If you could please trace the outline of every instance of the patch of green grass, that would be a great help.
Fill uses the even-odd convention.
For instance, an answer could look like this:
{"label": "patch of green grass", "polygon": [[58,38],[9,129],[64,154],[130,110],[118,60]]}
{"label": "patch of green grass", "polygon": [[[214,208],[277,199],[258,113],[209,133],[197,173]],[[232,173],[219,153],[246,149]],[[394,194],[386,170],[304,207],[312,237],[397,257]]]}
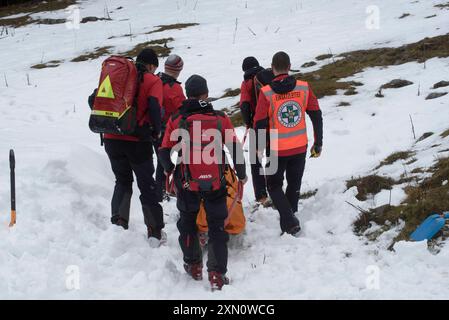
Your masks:
{"label": "patch of green grass", "polygon": [[415,186],[407,186],[405,190],[407,197],[399,206],[385,206],[379,210],[379,208],[370,210],[361,214],[354,224],[354,230],[360,235],[364,233],[374,222],[379,225],[385,226],[389,228],[396,225],[401,221],[405,221],[405,226],[394,240],[391,246],[398,241],[405,240],[409,240],[410,234],[433,212],[443,212],[449,210],[449,184],[443,182],[448,180],[449,174],[449,158],[445,158],[440,160],[429,170],[433,175],[425,179],[419,184]]}
{"label": "patch of green grass", "polygon": [[417,42],[394,48],[378,48],[374,49],[353,51],[341,54],[336,57],[340,58],[334,62],[330,63],[315,71],[304,73],[299,73],[294,76],[297,78],[309,82],[315,93],[318,98],[336,94],[338,90],[347,90],[354,85],[347,81],[340,81],[340,79],[350,77],[362,71],[367,68],[387,66],[404,64],[404,63],[416,61],[421,63],[429,59],[436,57],[444,58],[449,56],[449,34],[423,39]]}
{"label": "patch of green grass", "polygon": [[390,165],[399,160],[406,160],[415,155],[415,153],[411,151],[402,151],[400,152],[396,152],[392,154],[389,156],[378,165],[375,169],[375,170],[379,169],[383,166],[388,165]]}
{"label": "patch of green grass", "polygon": [[363,201],[367,200],[367,195],[374,195],[378,193],[382,190],[391,190],[395,182],[393,179],[379,176],[377,175],[370,175],[365,177],[353,178],[347,181],[347,190],[353,187],[357,187],[358,193],[356,196],[357,200]]}

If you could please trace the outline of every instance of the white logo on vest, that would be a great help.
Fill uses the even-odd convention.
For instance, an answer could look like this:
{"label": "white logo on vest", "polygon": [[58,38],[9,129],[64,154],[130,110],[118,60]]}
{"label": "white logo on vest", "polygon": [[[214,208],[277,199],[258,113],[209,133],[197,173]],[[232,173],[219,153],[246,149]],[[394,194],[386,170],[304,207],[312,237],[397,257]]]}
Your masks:
{"label": "white logo on vest", "polygon": [[284,126],[288,128],[292,128],[298,125],[301,120],[302,116],[302,112],[301,107],[298,102],[292,101],[287,101],[282,104],[279,109],[277,114],[279,122]]}

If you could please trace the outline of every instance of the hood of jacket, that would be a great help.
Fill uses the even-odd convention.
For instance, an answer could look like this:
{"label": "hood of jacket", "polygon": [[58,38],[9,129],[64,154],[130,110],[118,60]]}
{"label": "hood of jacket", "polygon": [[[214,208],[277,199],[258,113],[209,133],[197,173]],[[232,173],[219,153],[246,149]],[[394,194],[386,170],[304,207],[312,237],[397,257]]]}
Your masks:
{"label": "hood of jacket", "polygon": [[179,110],[180,114],[187,114],[185,115],[196,113],[205,113],[209,112],[214,111],[212,104],[208,102],[202,100],[194,99],[188,99],[184,101],[183,102]]}
{"label": "hood of jacket", "polygon": [[163,72],[162,71],[159,75],[160,78],[164,85],[165,84],[169,84],[170,88],[171,87],[176,83],[180,84],[182,82],[176,81],[178,80],[169,75]]}
{"label": "hood of jacket", "polygon": [[260,66],[256,66],[258,67],[254,67],[248,70],[244,73],[244,79],[245,81],[250,79],[254,78],[255,75],[259,72],[263,70],[264,70],[264,68]]}
{"label": "hood of jacket", "polygon": [[288,76],[279,79],[278,75],[271,83],[271,87],[275,93],[280,94],[284,94],[290,92],[294,90],[296,86],[296,79],[292,76]]}

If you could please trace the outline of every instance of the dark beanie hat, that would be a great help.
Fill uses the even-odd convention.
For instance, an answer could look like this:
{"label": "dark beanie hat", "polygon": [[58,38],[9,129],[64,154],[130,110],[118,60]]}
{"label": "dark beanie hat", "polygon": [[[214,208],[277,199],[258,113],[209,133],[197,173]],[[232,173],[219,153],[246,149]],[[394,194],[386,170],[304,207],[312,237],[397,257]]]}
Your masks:
{"label": "dark beanie hat", "polygon": [[242,66],[242,70],[245,72],[250,69],[254,68],[255,67],[259,67],[259,63],[257,59],[256,58],[251,56],[252,57],[246,57],[243,61]]}
{"label": "dark beanie hat", "polygon": [[159,65],[158,57],[154,50],[150,48],[145,48],[147,49],[143,49],[138,55],[136,61],[145,64],[151,64],[156,66],[157,68]]}
{"label": "dark beanie hat", "polygon": [[186,93],[188,98],[197,97],[198,97],[209,92],[208,90],[207,83],[206,79],[198,75],[192,75],[192,76],[188,78],[185,84]]}

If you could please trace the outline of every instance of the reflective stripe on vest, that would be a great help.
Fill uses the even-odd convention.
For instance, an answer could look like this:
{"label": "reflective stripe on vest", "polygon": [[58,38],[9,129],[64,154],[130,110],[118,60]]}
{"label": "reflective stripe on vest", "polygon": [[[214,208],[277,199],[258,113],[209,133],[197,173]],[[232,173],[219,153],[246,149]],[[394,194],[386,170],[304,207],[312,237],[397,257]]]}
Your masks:
{"label": "reflective stripe on vest", "polygon": [[305,111],[307,107],[308,99],[308,94],[309,88],[307,82],[297,81],[295,88],[291,91],[284,94],[278,94],[269,86],[262,87],[262,91],[270,103],[269,119],[270,129],[270,146],[272,150],[283,151],[303,147],[308,143],[305,116]]}

